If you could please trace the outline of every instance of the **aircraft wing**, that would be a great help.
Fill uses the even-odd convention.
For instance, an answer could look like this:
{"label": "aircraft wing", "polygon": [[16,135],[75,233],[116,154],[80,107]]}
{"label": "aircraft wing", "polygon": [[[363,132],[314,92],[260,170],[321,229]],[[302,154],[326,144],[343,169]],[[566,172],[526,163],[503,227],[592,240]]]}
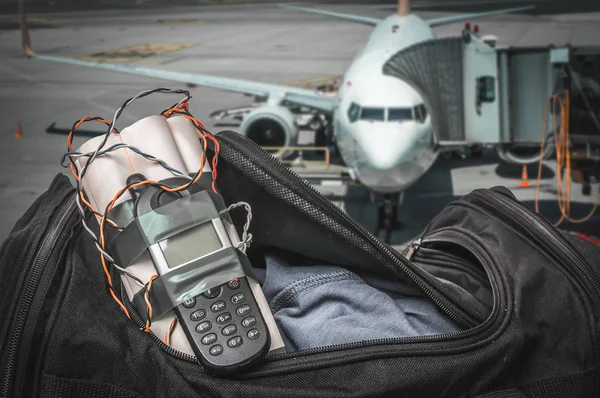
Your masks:
{"label": "aircraft wing", "polygon": [[244,93],[262,97],[268,97],[272,95],[277,95],[286,100],[295,103],[319,109],[328,112],[332,112],[335,105],[335,98],[322,95],[314,91],[280,85],[206,75],[145,68],[124,64],[118,64],[86,61],[65,57],[33,54],[29,51],[28,55],[36,59],[110,71],[150,77],[215,88],[230,91]]}
{"label": "aircraft wing", "polygon": [[162,79],[190,84],[198,85],[263,97],[275,96],[290,102],[315,108],[327,112],[332,112],[335,106],[336,97],[326,96],[315,91],[289,86],[222,77],[138,67],[133,65],[85,61],[72,58],[37,54],[31,48],[23,1],[19,3],[20,7],[23,51],[28,57],[41,60],[117,72]]}
{"label": "aircraft wing", "polygon": [[[475,13],[456,15],[424,21],[432,27],[458,22],[466,20],[479,18],[487,16],[497,15],[522,11],[530,10],[536,7],[534,6],[523,6],[514,8]],[[333,17],[350,21],[363,23],[371,25],[376,25],[382,20],[380,19],[356,15],[340,13],[313,8],[309,8],[280,4],[280,7],[310,13]]]}
{"label": "aircraft wing", "polygon": [[280,7],[288,9],[323,15],[332,17],[366,24],[371,25],[377,25],[381,21],[380,19],[362,16],[335,12],[313,8],[309,8],[280,4]]}
{"label": "aircraft wing", "polygon": [[530,10],[535,8],[535,6],[525,6],[523,7],[519,7],[507,9],[490,11],[486,12],[463,14],[459,15],[455,15],[424,21],[432,27],[473,19],[489,16],[517,12]]}

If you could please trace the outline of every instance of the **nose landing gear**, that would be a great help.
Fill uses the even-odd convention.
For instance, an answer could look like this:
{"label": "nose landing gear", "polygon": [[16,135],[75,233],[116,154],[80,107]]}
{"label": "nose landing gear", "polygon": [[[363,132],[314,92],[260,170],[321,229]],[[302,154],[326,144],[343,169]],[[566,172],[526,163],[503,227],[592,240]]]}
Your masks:
{"label": "nose landing gear", "polygon": [[387,243],[391,243],[391,237],[393,229],[398,228],[401,226],[397,219],[397,214],[399,203],[402,198],[401,193],[395,193],[391,194],[385,194],[379,204],[378,215],[378,222],[375,234],[380,239]]}

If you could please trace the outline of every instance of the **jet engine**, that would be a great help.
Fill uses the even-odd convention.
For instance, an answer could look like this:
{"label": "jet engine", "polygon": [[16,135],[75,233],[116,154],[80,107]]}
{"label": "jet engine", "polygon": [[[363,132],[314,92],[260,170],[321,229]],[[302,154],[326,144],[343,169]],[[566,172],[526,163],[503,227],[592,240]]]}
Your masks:
{"label": "jet engine", "polygon": [[271,147],[292,146],[296,145],[298,136],[298,127],[296,123],[296,118],[289,109],[281,106],[276,106],[266,105],[255,108],[246,115],[240,127],[240,133],[252,140],[262,147]]}

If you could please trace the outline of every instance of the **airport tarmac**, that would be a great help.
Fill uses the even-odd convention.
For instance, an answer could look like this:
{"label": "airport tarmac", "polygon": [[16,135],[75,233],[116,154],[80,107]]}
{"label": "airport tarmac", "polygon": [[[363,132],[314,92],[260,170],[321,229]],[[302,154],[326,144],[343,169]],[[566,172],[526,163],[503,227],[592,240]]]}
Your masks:
{"label": "airport tarmac", "polygon": [[[147,43],[170,43],[183,49],[133,61],[136,65],[176,71],[194,72],[277,83],[324,76],[342,74],[368,37],[372,27],[282,9],[272,4],[257,4],[133,10],[60,12],[30,15],[32,47],[39,53],[74,57],[95,56],[114,57],[111,51]],[[15,16],[0,16],[0,121],[0,242],[8,235],[14,224],[39,195],[44,192],[56,174],[67,171],[58,164],[66,148],[66,136],[46,134],[45,129],[54,122],[58,128],[69,128],[75,120],[87,115],[109,118],[124,100],[145,89],[157,87],[186,88],[184,84],[27,59],[20,49],[20,31],[10,27]],[[490,152],[479,162],[441,159],[431,172],[405,193],[398,215],[405,228],[393,235],[393,244],[401,245],[416,236],[433,216],[450,201],[475,189],[500,185],[515,187],[519,184],[520,167],[509,172]],[[502,45],[527,46],[571,43],[575,45],[600,45],[600,12],[583,14],[523,15],[503,15],[477,21],[483,32],[495,34]],[[207,117],[213,110],[248,105],[250,100],[242,95],[203,87],[188,88],[192,94],[191,111],[214,132],[221,130]],[[377,210],[365,188],[349,186],[347,200],[333,199],[351,215],[371,229],[375,226]],[[145,116],[157,113],[177,100],[174,96],[156,95],[139,101],[126,109],[117,126],[122,128]],[[546,187],[540,195],[545,215],[553,221],[559,218],[551,161],[543,182]],[[390,11],[388,7],[339,4],[326,7],[333,10],[384,18]],[[580,186],[574,184],[572,197],[574,218],[587,213],[595,198],[596,187],[592,188],[593,196],[582,196]],[[460,34],[461,23],[434,29],[440,37]],[[518,197],[531,203],[535,193],[533,189],[514,189]],[[594,217],[592,221],[576,228],[592,233],[596,230],[600,218]],[[426,19],[441,16],[441,12],[418,11],[419,15]],[[24,137],[15,138],[14,134],[19,123]],[[312,138],[310,132],[303,132],[302,141],[309,142]],[[529,174],[532,184],[537,168],[530,166]],[[339,188],[321,187],[325,191],[339,193]],[[502,7],[502,2],[494,2],[492,8]],[[75,146],[83,142],[83,138],[77,138]]]}

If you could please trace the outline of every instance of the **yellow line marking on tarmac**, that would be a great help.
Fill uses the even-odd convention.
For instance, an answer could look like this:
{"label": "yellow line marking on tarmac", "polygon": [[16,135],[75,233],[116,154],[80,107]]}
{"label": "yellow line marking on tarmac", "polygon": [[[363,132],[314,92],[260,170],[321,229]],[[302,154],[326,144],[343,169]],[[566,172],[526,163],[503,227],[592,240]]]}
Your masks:
{"label": "yellow line marking on tarmac", "polygon": [[[49,18],[31,17],[27,17],[27,22],[34,24],[38,23],[45,24],[62,24],[72,22],[72,20],[66,19],[55,19]],[[20,23],[20,18],[14,17],[4,17],[0,19],[0,24],[11,23]]]}
{"label": "yellow line marking on tarmac", "polygon": [[316,89],[320,91],[333,92],[337,91],[343,79],[343,76],[337,75],[331,75],[327,76],[305,79],[297,80],[280,83],[281,85],[288,86],[299,87],[307,89]]}
{"label": "yellow line marking on tarmac", "polygon": [[82,60],[94,62],[101,62],[124,63],[131,62],[180,50],[193,47],[197,45],[196,43],[145,43],[139,45],[121,48],[113,50],[99,52],[79,58]]}

